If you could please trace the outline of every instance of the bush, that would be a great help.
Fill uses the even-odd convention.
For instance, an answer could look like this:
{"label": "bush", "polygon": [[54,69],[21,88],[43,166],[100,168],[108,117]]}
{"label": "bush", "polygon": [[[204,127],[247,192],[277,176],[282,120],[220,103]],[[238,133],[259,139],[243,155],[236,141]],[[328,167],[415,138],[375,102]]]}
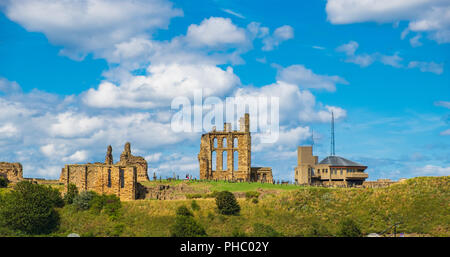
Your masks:
{"label": "bush", "polygon": [[64,200],[66,204],[72,204],[73,202],[73,200],[78,194],[79,193],[77,188],[76,185],[72,184],[69,184],[67,192],[64,197]]}
{"label": "bush", "polygon": [[176,211],[176,215],[179,216],[189,216],[193,217],[193,213],[185,206],[183,205],[179,207],[178,207]]}
{"label": "bush", "polygon": [[260,193],[256,191],[248,191],[245,193],[246,199],[257,199],[259,197]]}
{"label": "bush", "polygon": [[96,196],[98,196],[98,194],[92,191],[84,191],[79,194],[73,199],[73,204],[76,208],[78,210],[89,210],[92,204],[91,200]]}
{"label": "bush", "polygon": [[0,176],[0,188],[6,188],[8,186],[8,182],[7,178],[6,178],[2,176]]}
{"label": "bush", "polygon": [[256,198],[253,198],[252,201],[252,203],[256,204],[260,201]]}
{"label": "bush", "polygon": [[174,237],[196,237],[205,236],[207,235],[203,227],[196,222],[192,216],[185,216],[177,215],[175,223],[171,228],[171,236]]}
{"label": "bush", "polygon": [[326,227],[323,225],[316,222],[313,222],[307,232],[306,236],[311,237],[321,237],[328,236],[330,235]]}
{"label": "bush", "polygon": [[240,207],[235,197],[231,192],[227,191],[222,191],[216,195],[216,203],[219,213],[226,215],[238,215],[240,211]]}
{"label": "bush", "polygon": [[338,236],[345,237],[361,237],[362,235],[362,233],[358,225],[351,219],[347,218],[340,222],[339,227]]}
{"label": "bush", "polygon": [[106,195],[104,194],[100,195],[92,191],[84,191],[74,198],[73,203],[76,206],[77,210],[90,210],[95,213],[98,214],[102,212],[113,218],[118,217],[120,213],[121,206],[120,198],[115,195]]}
{"label": "bush", "polygon": [[200,210],[200,205],[199,207],[198,203],[194,200],[191,201],[191,206],[192,210],[196,211],[199,210]]}
{"label": "bush", "polygon": [[32,183],[27,181],[23,181],[16,184],[13,190],[0,198],[0,227],[2,226],[7,229],[15,231],[20,231],[27,234],[47,234],[56,230],[59,226],[60,219],[59,215],[54,208],[60,206],[63,201],[58,191],[49,187]]}
{"label": "bush", "polygon": [[270,226],[259,223],[255,223],[253,226],[253,236],[262,237],[281,237],[282,235],[282,234],[278,232]]}

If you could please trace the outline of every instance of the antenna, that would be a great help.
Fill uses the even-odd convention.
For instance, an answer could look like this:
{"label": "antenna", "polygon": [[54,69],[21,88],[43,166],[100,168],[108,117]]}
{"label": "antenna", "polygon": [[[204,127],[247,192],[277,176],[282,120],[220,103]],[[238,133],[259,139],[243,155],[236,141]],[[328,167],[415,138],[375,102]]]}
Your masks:
{"label": "antenna", "polygon": [[334,156],[335,156],[335,145],[334,128],[334,114],[335,113],[331,112],[332,115],[331,116],[332,120],[331,118],[331,154],[329,155]]}

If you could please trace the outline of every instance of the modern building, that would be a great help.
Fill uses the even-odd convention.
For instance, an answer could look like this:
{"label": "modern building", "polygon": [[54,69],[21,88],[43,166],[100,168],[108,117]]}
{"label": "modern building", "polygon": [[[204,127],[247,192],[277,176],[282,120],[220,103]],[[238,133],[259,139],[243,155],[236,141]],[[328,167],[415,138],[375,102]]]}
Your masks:
{"label": "modern building", "polygon": [[351,161],[342,157],[331,155],[319,162],[318,161],[318,156],[313,155],[313,146],[300,146],[298,149],[298,164],[295,170],[295,181],[297,184],[308,185],[335,186],[341,186],[345,187],[358,185],[362,185],[364,181],[368,178],[368,174],[365,171],[368,166],[355,162]]}

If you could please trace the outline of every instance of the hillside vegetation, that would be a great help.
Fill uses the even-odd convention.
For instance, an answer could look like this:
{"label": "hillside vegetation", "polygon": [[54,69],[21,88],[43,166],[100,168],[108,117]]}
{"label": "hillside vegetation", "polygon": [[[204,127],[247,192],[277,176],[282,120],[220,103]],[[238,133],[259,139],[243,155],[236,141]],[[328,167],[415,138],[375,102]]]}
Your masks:
{"label": "hillside vegetation", "polygon": [[[83,236],[171,236],[170,228],[175,222],[177,208],[185,204],[193,214],[195,221],[204,228],[207,236],[339,236],[341,224],[350,220],[359,227],[363,235],[382,232],[395,223],[400,223],[397,227],[397,232],[422,236],[450,236],[450,176],[445,177],[422,177],[410,179],[386,188],[377,189],[300,187],[275,185],[290,190],[280,190],[260,195],[258,200],[238,198],[238,202],[241,208],[239,215],[221,215],[217,210],[214,198],[206,198],[179,200],[143,200],[123,202],[118,215],[112,216],[102,212],[80,211],[70,205],[57,209],[61,217],[61,223],[58,231],[50,235],[55,236],[65,236],[70,233],[77,233]],[[258,194],[252,194],[261,184],[239,183],[242,187],[239,191],[252,192],[247,194],[254,197]],[[220,188],[226,183],[212,182],[211,188],[232,190],[228,188]],[[233,187],[239,187],[239,184],[232,184]]]}

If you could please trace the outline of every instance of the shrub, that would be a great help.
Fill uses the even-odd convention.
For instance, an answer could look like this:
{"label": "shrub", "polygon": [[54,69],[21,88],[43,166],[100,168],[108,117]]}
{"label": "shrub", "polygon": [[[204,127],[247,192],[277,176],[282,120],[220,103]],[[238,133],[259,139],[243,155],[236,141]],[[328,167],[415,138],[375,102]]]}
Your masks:
{"label": "shrub", "polygon": [[195,200],[192,200],[191,203],[191,207],[194,211],[199,210],[200,210],[200,206],[198,204]]}
{"label": "shrub", "polygon": [[253,236],[262,237],[281,237],[282,235],[282,234],[278,232],[273,228],[271,226],[259,223],[255,223],[253,226]]}
{"label": "shrub", "polygon": [[74,198],[73,203],[78,210],[90,210],[95,213],[98,214],[102,212],[113,218],[118,217],[120,213],[121,206],[120,198],[115,195],[106,195],[104,194],[100,195],[92,191],[84,191]]}
{"label": "shrub", "polygon": [[49,187],[32,183],[27,181],[23,181],[16,184],[13,190],[0,198],[0,227],[2,226],[7,229],[15,231],[20,231],[27,234],[48,234],[58,229],[60,220],[59,214],[53,209],[62,203],[62,199],[58,191]]}
{"label": "shrub", "polygon": [[69,184],[67,192],[64,197],[64,200],[66,204],[72,204],[73,202],[73,200],[78,194],[79,193],[77,188],[76,185],[72,184]]}
{"label": "shrub", "polygon": [[176,211],[176,215],[179,216],[191,216],[192,218],[193,214],[186,206],[182,205],[183,206],[178,207]]}
{"label": "shrub", "polygon": [[235,197],[231,192],[227,191],[222,191],[216,195],[216,203],[219,213],[226,215],[238,215],[240,211],[240,207]]}
{"label": "shrub", "polygon": [[92,191],[83,191],[73,199],[73,204],[76,208],[78,210],[86,210],[90,209],[92,203],[91,200],[96,196],[98,196],[98,194]]}
{"label": "shrub", "polygon": [[246,199],[257,199],[259,197],[260,193],[256,191],[248,191],[245,193]]}
{"label": "shrub", "polygon": [[256,204],[260,201],[256,198],[253,198],[252,201],[252,203]]}
{"label": "shrub", "polygon": [[118,217],[120,213],[120,210],[122,206],[121,203],[120,198],[115,195],[103,195],[104,203],[103,208],[103,212],[108,215],[112,217]]}
{"label": "shrub", "polygon": [[185,216],[177,215],[175,223],[171,228],[171,236],[174,237],[194,237],[205,236],[207,235],[203,227],[196,222],[192,216]]}
{"label": "shrub", "polygon": [[7,178],[6,178],[2,176],[0,176],[0,188],[6,188],[8,186],[8,182]]}
{"label": "shrub", "polygon": [[338,236],[345,237],[361,237],[362,235],[362,233],[358,225],[351,219],[347,218],[340,222],[339,227]]}
{"label": "shrub", "polygon": [[311,237],[321,237],[328,236],[330,235],[326,227],[323,225],[316,222],[313,222],[307,232],[306,236]]}

